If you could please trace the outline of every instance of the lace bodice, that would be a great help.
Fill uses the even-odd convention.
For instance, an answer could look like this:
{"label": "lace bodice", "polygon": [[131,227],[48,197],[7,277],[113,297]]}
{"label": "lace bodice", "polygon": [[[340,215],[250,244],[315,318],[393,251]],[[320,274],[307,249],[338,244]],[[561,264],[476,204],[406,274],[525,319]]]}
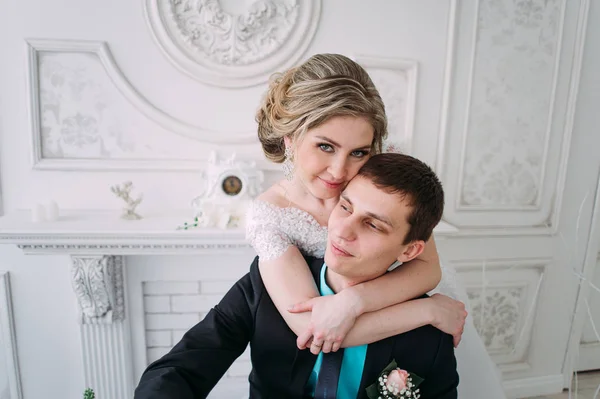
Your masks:
{"label": "lace bodice", "polygon": [[327,238],[327,227],[320,225],[312,215],[305,211],[297,208],[291,207],[282,208],[261,200],[254,200],[250,205],[246,219],[246,237],[262,260],[274,259],[282,255],[289,246],[296,246],[304,255],[319,257],[324,257]]}

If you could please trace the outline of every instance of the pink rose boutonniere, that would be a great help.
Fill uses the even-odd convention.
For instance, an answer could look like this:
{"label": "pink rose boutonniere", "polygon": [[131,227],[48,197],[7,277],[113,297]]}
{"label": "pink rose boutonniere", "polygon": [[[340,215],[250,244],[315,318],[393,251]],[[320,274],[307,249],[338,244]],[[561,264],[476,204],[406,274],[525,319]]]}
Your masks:
{"label": "pink rose boutonniere", "polygon": [[417,399],[421,396],[418,387],[422,383],[423,379],[415,374],[402,369],[398,368],[395,359],[380,373],[378,380],[367,388],[367,396],[371,399]]}

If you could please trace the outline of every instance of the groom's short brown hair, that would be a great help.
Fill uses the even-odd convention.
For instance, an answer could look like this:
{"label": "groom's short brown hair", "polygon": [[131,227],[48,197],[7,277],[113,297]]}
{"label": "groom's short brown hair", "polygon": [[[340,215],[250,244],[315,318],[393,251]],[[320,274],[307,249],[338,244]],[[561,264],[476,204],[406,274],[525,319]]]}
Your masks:
{"label": "groom's short brown hair", "polygon": [[441,219],[444,207],[444,194],[441,182],[431,168],[423,162],[409,155],[394,153],[385,153],[372,156],[360,169],[357,176],[361,176],[370,180],[378,188],[388,193],[399,195],[403,200],[407,200],[412,209],[407,221],[411,226],[404,240],[404,245],[417,240],[428,241],[435,227]]}

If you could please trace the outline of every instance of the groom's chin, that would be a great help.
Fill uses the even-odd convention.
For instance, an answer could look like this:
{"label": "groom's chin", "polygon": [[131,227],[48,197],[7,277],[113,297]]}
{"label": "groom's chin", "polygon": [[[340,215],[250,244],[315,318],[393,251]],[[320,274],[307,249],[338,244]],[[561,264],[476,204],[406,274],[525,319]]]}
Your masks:
{"label": "groom's chin", "polygon": [[335,272],[337,272],[342,271],[345,265],[345,262],[341,259],[332,254],[328,251],[327,250],[324,257],[324,261],[328,268]]}

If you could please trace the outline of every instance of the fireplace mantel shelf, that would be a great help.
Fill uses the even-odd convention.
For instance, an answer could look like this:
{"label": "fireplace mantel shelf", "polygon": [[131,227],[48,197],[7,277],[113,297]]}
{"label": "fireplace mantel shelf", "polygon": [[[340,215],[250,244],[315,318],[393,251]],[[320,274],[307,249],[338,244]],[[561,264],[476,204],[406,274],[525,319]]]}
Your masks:
{"label": "fireplace mantel shelf", "polygon": [[[62,211],[59,219],[52,222],[31,222],[30,211],[15,211],[0,218],[0,244],[15,244],[26,253],[39,254],[61,253],[63,254],[114,255],[183,254],[250,249],[245,237],[243,229],[196,228],[187,230],[177,230],[177,226],[190,221],[189,212],[173,212],[169,214],[145,214],[142,220],[122,220],[118,211]],[[456,234],[457,229],[442,221],[435,229],[436,238]]]}

